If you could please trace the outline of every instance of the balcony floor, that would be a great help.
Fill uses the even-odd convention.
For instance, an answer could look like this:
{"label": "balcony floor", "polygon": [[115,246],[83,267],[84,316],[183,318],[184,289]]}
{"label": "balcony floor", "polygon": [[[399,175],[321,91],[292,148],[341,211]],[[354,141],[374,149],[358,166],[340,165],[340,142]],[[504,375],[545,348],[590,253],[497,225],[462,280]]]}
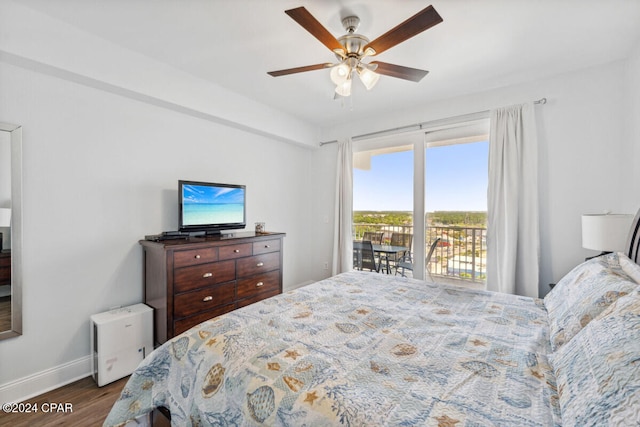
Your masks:
{"label": "balcony floor", "polygon": [[456,279],[455,277],[437,276],[432,276],[432,280],[437,283],[441,283],[445,284],[465,287],[471,289],[482,290],[486,290],[486,284],[482,282],[474,282],[466,280]]}
{"label": "balcony floor", "polygon": [[[464,287],[469,289],[482,290],[486,290],[486,284],[482,282],[471,282],[473,281],[459,279],[455,277],[438,275],[431,275],[431,281],[444,284]],[[406,271],[405,273],[406,277],[412,277],[412,271]]]}

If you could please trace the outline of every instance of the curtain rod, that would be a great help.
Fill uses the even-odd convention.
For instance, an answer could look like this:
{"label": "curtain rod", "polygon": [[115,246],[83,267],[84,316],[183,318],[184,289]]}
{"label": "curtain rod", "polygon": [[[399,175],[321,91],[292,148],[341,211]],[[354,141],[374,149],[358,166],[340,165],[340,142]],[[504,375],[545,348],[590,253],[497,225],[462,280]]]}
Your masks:
{"label": "curtain rod", "polygon": [[[403,126],[395,128],[387,129],[370,133],[358,135],[352,138],[353,141],[369,138],[377,135],[408,130],[412,128],[418,128],[415,130],[421,130],[424,126],[429,125],[431,126],[443,121],[448,121],[454,119],[461,119],[465,117],[488,113],[491,110],[484,110],[484,111],[446,118],[423,122],[416,124]],[[533,102],[533,104],[540,104],[542,105],[547,103],[547,99],[544,97]],[[328,144],[338,143],[337,139],[329,141],[318,143],[321,147]]]}

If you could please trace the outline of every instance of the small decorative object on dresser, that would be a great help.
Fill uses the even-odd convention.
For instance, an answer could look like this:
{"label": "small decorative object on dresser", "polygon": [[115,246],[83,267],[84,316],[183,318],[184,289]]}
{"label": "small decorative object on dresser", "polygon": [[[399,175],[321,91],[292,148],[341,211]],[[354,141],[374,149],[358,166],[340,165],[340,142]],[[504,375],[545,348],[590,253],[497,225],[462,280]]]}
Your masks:
{"label": "small decorative object on dresser", "polygon": [[263,222],[256,222],[255,225],[255,232],[259,234],[261,234],[265,232],[265,223]]}
{"label": "small decorative object on dresser", "polygon": [[282,243],[285,233],[270,233],[241,232],[235,233],[175,240],[164,240],[158,241],[140,240],[144,250],[145,276],[145,303],[154,308],[154,323],[155,343],[160,344],[201,322],[272,296],[282,293]]}

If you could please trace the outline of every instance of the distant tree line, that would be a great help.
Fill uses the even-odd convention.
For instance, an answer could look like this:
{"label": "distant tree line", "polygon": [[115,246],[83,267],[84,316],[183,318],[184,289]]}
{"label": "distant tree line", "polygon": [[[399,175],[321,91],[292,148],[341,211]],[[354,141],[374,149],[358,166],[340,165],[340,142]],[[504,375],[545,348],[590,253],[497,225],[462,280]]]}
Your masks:
{"label": "distant tree line", "polygon": [[413,223],[412,218],[412,212],[394,211],[354,211],[353,222],[359,224],[382,224],[402,226],[403,225],[410,225]]}
{"label": "distant tree line", "polygon": [[446,225],[485,226],[487,219],[487,213],[485,212],[447,211],[436,211],[432,213],[427,213],[427,218],[428,222]]}
{"label": "distant tree line", "polygon": [[[427,224],[439,224],[449,226],[459,225],[462,226],[485,226],[487,219],[487,212],[447,211],[435,211],[426,214]],[[412,213],[405,211],[354,211],[353,218],[353,222],[357,224],[380,224],[397,225],[399,226],[412,224]]]}

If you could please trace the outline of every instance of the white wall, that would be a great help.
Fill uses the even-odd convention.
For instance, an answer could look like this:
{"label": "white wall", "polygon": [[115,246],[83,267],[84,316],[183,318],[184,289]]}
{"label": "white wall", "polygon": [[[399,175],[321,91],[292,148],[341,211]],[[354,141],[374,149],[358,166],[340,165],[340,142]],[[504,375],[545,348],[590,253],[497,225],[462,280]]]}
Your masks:
{"label": "white wall", "polygon": [[632,181],[634,184],[632,188],[632,195],[631,200],[636,203],[640,197],[640,166],[640,148],[640,41],[630,56],[627,69],[627,116],[628,130],[625,135],[629,152],[633,153],[632,159],[634,160],[634,164]]}
{"label": "white wall", "polygon": [[[555,282],[586,257],[595,253],[581,248],[581,232],[580,217],[582,213],[608,210],[633,213],[640,207],[640,194],[630,192],[639,185],[633,183],[633,170],[638,177],[638,168],[626,139],[631,124],[627,110],[630,82],[628,60],[614,63],[515,86],[497,89],[458,98],[434,102],[343,126],[323,130],[322,140],[329,140],[412,124],[487,110],[493,108],[531,101],[546,97],[549,103],[536,107],[540,158],[540,194],[541,257],[540,293],[545,294],[549,289],[547,284]],[[633,90],[637,99],[640,85],[636,76]],[[640,75],[640,65],[635,64],[635,76]],[[635,144],[638,145],[638,124],[635,131]]]}
{"label": "white wall", "polygon": [[0,60],[88,85],[194,115],[202,118],[276,139],[300,144],[310,147],[316,147],[317,133],[316,127],[290,115],[230,91],[209,81],[197,77],[83,31],[74,26],[53,18],[26,6],[19,1],[5,0],[0,3]]}
{"label": "white wall", "polygon": [[324,171],[315,167],[313,149],[256,135],[29,70],[0,62],[0,81],[2,85],[0,116],[4,122],[23,125],[24,201],[24,243],[23,336],[0,342],[0,401],[9,401],[2,394],[2,386],[48,370],[78,361],[81,372],[89,354],[88,316],[117,305],[126,305],[142,301],[142,250],[137,241],[146,235],[177,228],[177,180],[183,179],[246,184],[248,224],[263,220],[268,230],[287,232],[284,242],[284,290],[323,275],[308,251],[314,241],[331,238],[314,234],[318,212],[312,212],[318,185],[322,185]]}

